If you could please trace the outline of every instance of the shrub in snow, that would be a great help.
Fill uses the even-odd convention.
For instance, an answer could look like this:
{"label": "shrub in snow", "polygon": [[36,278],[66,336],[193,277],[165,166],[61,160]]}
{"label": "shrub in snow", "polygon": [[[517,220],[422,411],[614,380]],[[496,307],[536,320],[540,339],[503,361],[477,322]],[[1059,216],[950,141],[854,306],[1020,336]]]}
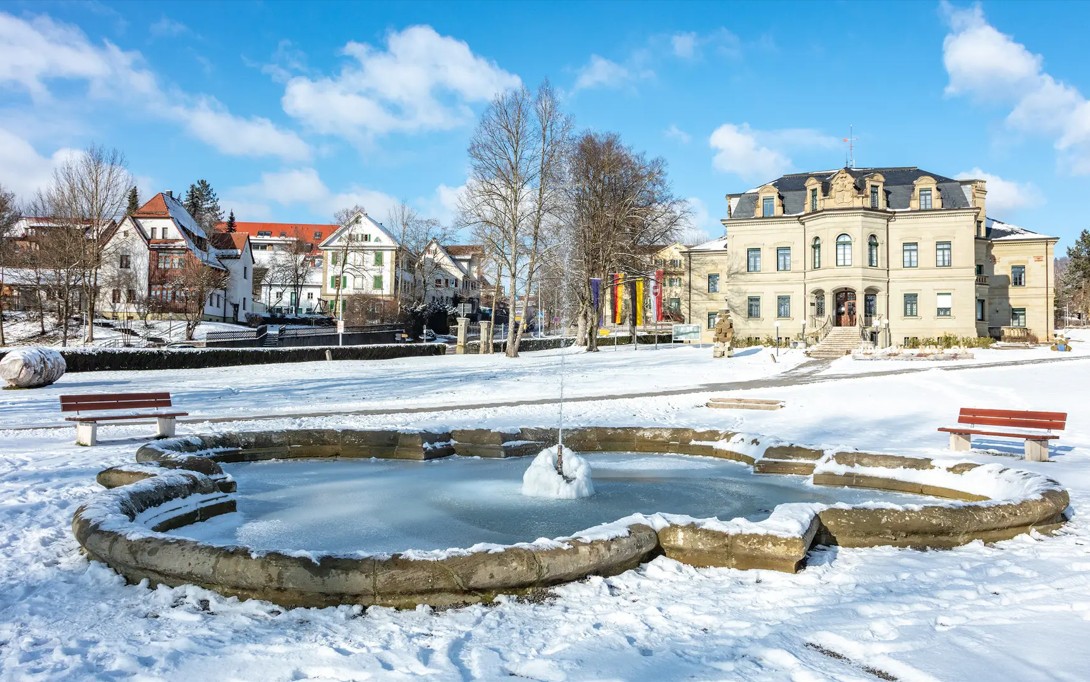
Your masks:
{"label": "shrub in snow", "polygon": [[275,363],[325,361],[327,350],[333,360],[381,360],[415,356],[443,355],[447,349],[444,344],[391,344],[383,345],[348,346],[338,347],[319,346],[280,348],[113,349],[91,348],[67,348],[60,351],[70,372],[129,370],[189,369]]}
{"label": "shrub in snow", "polygon": [[48,348],[29,348],[11,351],[0,359],[0,375],[9,386],[21,388],[33,388],[47,386],[58,380],[66,372],[66,362],[59,352]]}
{"label": "shrub in snow", "polygon": [[563,452],[563,476],[556,469],[558,445],[542,450],[533,460],[523,476],[522,494],[529,496],[559,499],[574,499],[588,497],[594,494],[590,467],[586,460],[576,455],[569,449]]}

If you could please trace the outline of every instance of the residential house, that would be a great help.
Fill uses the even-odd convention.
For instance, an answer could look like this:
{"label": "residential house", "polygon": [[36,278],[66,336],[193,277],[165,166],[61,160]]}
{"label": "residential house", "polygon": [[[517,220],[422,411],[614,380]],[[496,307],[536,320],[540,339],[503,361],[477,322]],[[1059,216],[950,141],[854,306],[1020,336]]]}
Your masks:
{"label": "residential house", "polygon": [[194,263],[224,273],[227,285],[209,290],[200,312],[202,319],[213,321],[243,322],[253,308],[252,293],[253,257],[247,235],[208,235],[170,192],[158,194],[121,222],[107,239],[100,277],[104,314],[111,317],[134,318],[146,310],[154,317],[175,316],[184,311],[181,274]]}
{"label": "residential house", "polygon": [[[323,253],[319,246],[340,227],[334,224],[281,223],[261,222],[235,222],[235,231],[248,236],[253,250],[258,276],[255,280],[255,297],[261,310],[279,314],[310,314],[322,311],[323,274]],[[226,230],[226,223],[220,223],[216,229]]]}
{"label": "residential house", "polygon": [[345,225],[339,227],[317,246],[322,254],[322,282],[321,295],[325,309],[336,315],[343,315],[347,307],[347,297],[366,296],[377,314],[380,309],[399,306],[413,286],[413,274],[410,265],[411,256],[385,227],[361,210]]}

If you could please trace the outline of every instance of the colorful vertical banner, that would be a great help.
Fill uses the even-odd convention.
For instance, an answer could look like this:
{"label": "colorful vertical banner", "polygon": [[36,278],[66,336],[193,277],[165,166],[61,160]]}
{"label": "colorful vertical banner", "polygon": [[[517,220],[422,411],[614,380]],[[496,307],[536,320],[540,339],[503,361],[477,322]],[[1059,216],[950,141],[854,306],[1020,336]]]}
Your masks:
{"label": "colorful vertical banner", "polygon": [[611,277],[613,278],[612,297],[612,318],[614,326],[622,324],[622,314],[624,291],[624,273],[616,273]]}
{"label": "colorful vertical banner", "polygon": [[653,293],[654,309],[654,318],[653,322],[660,322],[663,318],[664,282],[664,270],[659,270],[655,271],[655,276]]}
{"label": "colorful vertical banner", "polygon": [[599,305],[601,290],[601,278],[590,278],[590,285],[592,300],[592,310],[598,312],[598,318],[597,323],[601,326],[601,315]]}
{"label": "colorful vertical banner", "polygon": [[645,301],[644,295],[645,289],[645,282],[643,278],[635,280],[635,321],[636,325],[640,325],[644,323]]}

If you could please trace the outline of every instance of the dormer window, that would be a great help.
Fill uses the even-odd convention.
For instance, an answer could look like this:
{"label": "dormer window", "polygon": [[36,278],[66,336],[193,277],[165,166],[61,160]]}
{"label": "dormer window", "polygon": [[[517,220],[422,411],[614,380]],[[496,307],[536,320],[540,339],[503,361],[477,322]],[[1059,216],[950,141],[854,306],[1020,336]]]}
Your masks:
{"label": "dormer window", "polygon": [[919,206],[920,210],[930,210],[932,207],[932,193],[930,188],[925,189],[921,189],[919,193]]}
{"label": "dormer window", "polygon": [[810,188],[810,211],[814,212],[818,210],[818,192],[817,188]]}
{"label": "dormer window", "polygon": [[879,189],[877,185],[870,185],[870,207],[873,209],[879,209]]}
{"label": "dormer window", "polygon": [[775,201],[774,197],[764,197],[762,200],[762,217],[773,217],[775,214]]}

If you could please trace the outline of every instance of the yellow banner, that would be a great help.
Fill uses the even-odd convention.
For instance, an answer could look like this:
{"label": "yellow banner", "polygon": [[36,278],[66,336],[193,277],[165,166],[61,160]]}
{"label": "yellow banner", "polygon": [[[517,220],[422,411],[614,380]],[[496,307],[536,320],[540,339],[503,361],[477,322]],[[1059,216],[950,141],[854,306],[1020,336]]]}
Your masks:
{"label": "yellow banner", "polygon": [[644,279],[639,279],[635,281],[636,293],[636,304],[635,325],[641,325],[644,321]]}

